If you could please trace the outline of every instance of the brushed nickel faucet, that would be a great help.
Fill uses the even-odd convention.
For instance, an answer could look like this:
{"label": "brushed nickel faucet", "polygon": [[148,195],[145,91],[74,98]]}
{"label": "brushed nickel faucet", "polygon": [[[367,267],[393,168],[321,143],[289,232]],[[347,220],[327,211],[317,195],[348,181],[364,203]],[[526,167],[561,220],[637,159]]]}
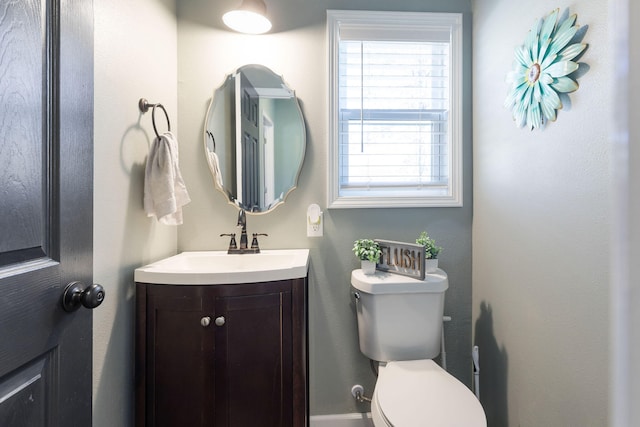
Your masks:
{"label": "brushed nickel faucet", "polygon": [[236,233],[221,234],[220,236],[230,236],[230,241],[227,253],[230,254],[260,253],[260,250],[257,238],[259,236],[268,236],[264,233],[253,233],[251,247],[248,247],[248,239],[246,227],[246,213],[244,209],[240,209],[238,214],[237,227],[241,228],[240,242],[238,247],[235,237]]}
{"label": "brushed nickel faucet", "polygon": [[238,214],[237,227],[241,227],[240,246],[240,251],[246,250],[248,246],[248,241],[246,227],[246,213],[244,209],[240,209]]}

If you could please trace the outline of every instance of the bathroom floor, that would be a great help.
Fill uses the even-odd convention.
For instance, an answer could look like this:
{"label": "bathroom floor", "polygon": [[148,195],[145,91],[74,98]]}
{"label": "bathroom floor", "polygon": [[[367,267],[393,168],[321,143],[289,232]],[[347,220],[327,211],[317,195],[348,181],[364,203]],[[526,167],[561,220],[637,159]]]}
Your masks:
{"label": "bathroom floor", "polygon": [[370,412],[365,414],[353,414],[329,415],[311,416],[310,423],[310,427],[374,427]]}

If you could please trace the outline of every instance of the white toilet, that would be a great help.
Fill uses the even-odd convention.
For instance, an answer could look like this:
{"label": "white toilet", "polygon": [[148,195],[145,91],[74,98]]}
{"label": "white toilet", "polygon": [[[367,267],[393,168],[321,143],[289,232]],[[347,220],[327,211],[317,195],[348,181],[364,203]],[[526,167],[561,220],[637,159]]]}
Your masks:
{"label": "white toilet", "polygon": [[356,306],[360,348],[363,354],[379,363],[378,377],[372,399],[371,411],[375,427],[487,427],[486,418],[482,407],[474,394],[463,384],[431,360],[440,353],[444,302],[444,296],[448,286],[447,274],[441,270],[427,275],[423,280],[377,271],[375,275],[366,275],[359,269],[353,271],[351,277]]}

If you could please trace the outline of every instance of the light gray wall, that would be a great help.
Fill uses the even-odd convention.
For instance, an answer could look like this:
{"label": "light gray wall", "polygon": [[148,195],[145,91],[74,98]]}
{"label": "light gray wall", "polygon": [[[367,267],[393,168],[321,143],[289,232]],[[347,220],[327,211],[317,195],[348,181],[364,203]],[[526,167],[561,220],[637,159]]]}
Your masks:
{"label": "light gray wall", "polygon": [[[94,174],[94,281],[103,285],[106,292],[105,302],[93,312],[94,330],[93,427],[133,426],[134,382],[133,373],[134,351],[134,295],[133,270],[139,266],[175,253],[177,245],[177,228],[157,224],[155,219],[147,218],[142,207],[144,164],[154,134],[149,113],[141,116],[137,106],[139,98],[144,97],[153,102],[162,102],[171,117],[172,130],[177,130],[177,36],[174,0],[94,0],[95,26]],[[160,132],[165,131],[164,117],[161,112],[157,121]]]}
{"label": "light gray wall", "polygon": [[[237,211],[215,191],[203,153],[203,126],[206,109],[215,88],[221,85],[226,74],[243,65],[253,63],[262,64],[281,74],[300,99],[307,126],[308,141],[306,157],[298,188],[290,196],[285,205],[266,215],[248,217],[248,231],[269,233],[260,240],[263,248],[296,248],[307,247],[311,249],[310,296],[310,348],[311,414],[344,413],[369,410],[368,404],[357,406],[350,394],[351,385],[361,382],[371,394],[374,382],[367,359],[359,353],[355,319],[349,298],[350,271],[359,266],[351,251],[353,241],[358,238],[370,237],[412,242],[421,230],[426,229],[444,249],[440,262],[451,278],[445,310],[454,320],[445,327],[450,371],[466,383],[470,384],[471,318],[471,88],[470,59],[471,33],[470,0],[408,0],[401,2],[389,0],[285,0],[267,2],[274,26],[270,35],[250,36],[230,32],[222,27],[221,14],[237,4],[237,0],[190,0],[178,2],[178,81],[181,159],[184,177],[193,201],[185,210],[185,225],[179,229],[178,250],[226,249],[229,240],[218,236],[235,230]],[[326,9],[357,9],[449,12],[463,12],[465,21],[464,125],[464,208],[447,208],[331,210],[326,209],[327,164],[327,55],[325,37]],[[310,203],[318,203],[324,211],[324,238],[306,238],[306,209]]]}
{"label": "light gray wall", "polygon": [[515,47],[521,44],[536,20],[562,4],[552,0],[523,3],[510,0],[476,0],[473,9],[474,203],[473,236],[473,299],[474,341],[480,345],[482,398],[490,426],[607,426],[608,405],[610,230],[610,117],[615,108],[611,95],[613,71],[608,26],[608,1],[572,1],[570,12],[578,15],[577,23],[587,28],[585,40],[590,45],[580,62],[584,62],[579,90],[571,95],[558,116],[544,131],[517,129],[502,103],[507,93],[506,74],[511,68]]}

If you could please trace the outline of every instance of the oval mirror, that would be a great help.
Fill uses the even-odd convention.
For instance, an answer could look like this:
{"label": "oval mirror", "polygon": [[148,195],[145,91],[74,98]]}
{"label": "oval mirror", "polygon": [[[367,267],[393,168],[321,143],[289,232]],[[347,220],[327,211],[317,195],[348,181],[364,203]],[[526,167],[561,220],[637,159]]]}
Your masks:
{"label": "oval mirror", "polygon": [[283,203],[290,192],[295,189],[304,158],[306,142],[306,133],[302,112],[294,93],[284,82],[282,78],[266,67],[259,65],[246,65],[227,76],[222,86],[216,90],[205,119],[204,143],[206,156],[216,188],[225,194],[229,202],[249,213],[265,213]]}

